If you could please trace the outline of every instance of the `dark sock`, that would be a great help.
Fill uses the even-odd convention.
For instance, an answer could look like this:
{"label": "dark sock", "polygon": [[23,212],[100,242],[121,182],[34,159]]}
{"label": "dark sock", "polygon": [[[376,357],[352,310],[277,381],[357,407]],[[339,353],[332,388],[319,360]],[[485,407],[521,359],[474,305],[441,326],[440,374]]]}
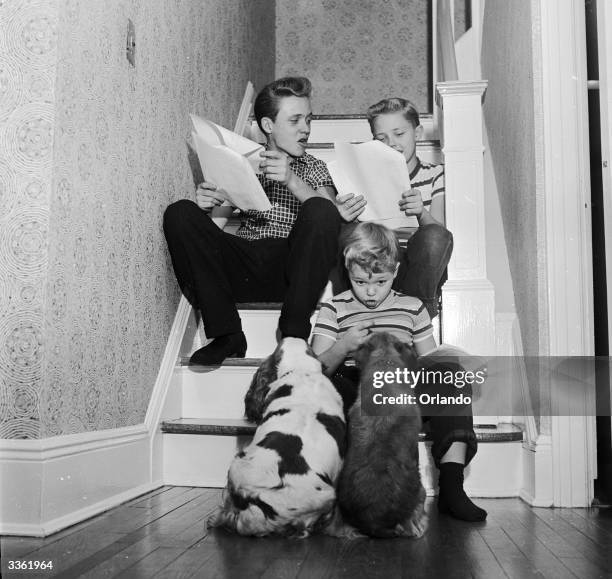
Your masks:
{"label": "dark sock", "polygon": [[212,342],[194,352],[190,359],[190,365],[220,365],[228,357],[244,357],[247,349],[247,343],[243,331],[216,337],[215,337]]}
{"label": "dark sock", "polygon": [[438,507],[439,512],[449,514],[458,519],[471,522],[486,520],[487,512],[474,504],[467,496],[463,488],[463,483],[464,479],[463,475],[464,465],[459,463],[449,462],[440,464]]}

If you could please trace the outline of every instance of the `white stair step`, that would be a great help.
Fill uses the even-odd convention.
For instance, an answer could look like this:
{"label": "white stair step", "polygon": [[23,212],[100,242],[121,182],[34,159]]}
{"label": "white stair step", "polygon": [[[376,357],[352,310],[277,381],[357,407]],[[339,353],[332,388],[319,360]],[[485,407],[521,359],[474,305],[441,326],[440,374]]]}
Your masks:
{"label": "white stair step", "polygon": [[[243,330],[247,339],[247,347],[246,358],[264,358],[271,354],[277,346],[276,333],[281,305],[280,303],[255,303],[253,304],[239,304],[239,314],[241,319]],[[440,315],[432,321],[435,338],[439,344],[441,340],[440,327]],[[192,352],[199,348],[206,343],[205,329],[201,329],[201,337],[194,343]],[[325,300],[332,295],[331,284],[328,285],[321,299]],[[318,312],[314,312],[311,318],[311,324],[314,328]]]}
{"label": "white stair step", "polygon": [[[315,143],[333,143],[334,141],[359,142],[370,140],[372,136],[368,121],[365,115],[314,115],[311,125],[310,142]],[[434,126],[432,114],[422,114],[419,119],[424,129],[423,140],[434,140],[438,139]],[[256,121],[252,119],[251,130],[251,138],[259,142],[265,142],[265,138],[257,126]]]}
{"label": "white stair step", "polygon": [[[417,142],[417,152],[418,156],[422,161],[436,164],[442,162],[442,153],[440,149],[439,141],[428,140]],[[336,158],[333,143],[321,142],[315,141],[311,138],[307,147],[307,152],[327,163],[334,161]],[[367,140],[372,140],[370,136]],[[355,142],[364,142],[362,140]]]}
{"label": "white stair step", "polygon": [[[225,487],[228,468],[235,454],[249,442],[255,427],[243,419],[223,420],[212,418],[178,419],[162,423],[164,451],[164,480],[166,484]],[[475,428],[479,443],[479,452],[466,470],[465,489],[470,496],[491,497],[518,496],[521,482],[521,464],[522,432],[518,426],[508,424],[492,428]],[[430,443],[422,440],[419,444],[420,469],[423,483],[429,495],[433,495],[437,484],[437,472],[428,449]]]}
{"label": "white stair step", "polygon": [[228,359],[223,366],[215,368],[195,366],[180,366],[175,369],[175,378],[173,386],[182,389],[182,416],[205,416],[211,418],[218,418],[241,419],[244,415],[244,397],[249,387],[252,377],[261,362],[261,358],[248,358],[244,359]]}

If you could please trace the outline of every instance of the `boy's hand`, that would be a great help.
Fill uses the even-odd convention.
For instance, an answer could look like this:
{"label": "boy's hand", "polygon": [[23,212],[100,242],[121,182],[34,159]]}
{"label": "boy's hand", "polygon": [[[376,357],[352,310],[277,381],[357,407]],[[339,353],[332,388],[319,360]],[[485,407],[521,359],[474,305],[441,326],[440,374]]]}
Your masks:
{"label": "boy's hand", "polygon": [[420,218],[424,210],[424,206],[421,194],[418,189],[410,189],[402,193],[402,197],[398,203],[400,210],[405,213],[406,216],[415,216]]}
{"label": "boy's hand", "polygon": [[371,322],[362,322],[355,325],[341,338],[340,342],[344,348],[347,354],[356,350],[360,347],[370,333],[370,328],[374,327],[374,322],[370,321]]}
{"label": "boy's hand", "polygon": [[271,150],[269,151],[262,151],[261,154],[262,160],[259,165],[262,172],[265,177],[272,180],[277,181],[284,185],[289,185],[289,181],[293,177],[293,173],[290,167],[290,157],[282,151]]}
{"label": "boy's hand", "polygon": [[208,213],[214,208],[222,205],[227,199],[226,191],[209,182],[204,182],[199,184],[196,190],[196,203],[201,209]]}
{"label": "boy's hand", "polygon": [[367,203],[363,196],[364,195],[356,195],[352,193],[337,196],[335,200],[336,206],[340,215],[345,221],[350,222],[354,221],[365,209]]}

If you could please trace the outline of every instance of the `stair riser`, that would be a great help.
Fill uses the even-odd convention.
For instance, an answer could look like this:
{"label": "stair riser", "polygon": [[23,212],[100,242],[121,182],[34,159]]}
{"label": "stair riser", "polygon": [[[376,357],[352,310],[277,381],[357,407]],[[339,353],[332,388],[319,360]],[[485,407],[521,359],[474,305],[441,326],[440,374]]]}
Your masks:
{"label": "stair riser", "polygon": [[[203,435],[188,435],[164,434],[164,484],[223,488],[226,484],[228,470],[232,460],[237,452],[250,441],[250,437]],[[480,444],[478,453],[465,472],[465,488],[468,495],[475,497],[518,497],[522,478],[521,463],[521,442]],[[421,442],[419,446],[419,455],[421,478],[428,495],[433,496],[437,487],[437,472],[429,448],[431,443]]]}
{"label": "stair riser", "polygon": [[[273,352],[277,345],[276,336],[280,314],[280,310],[239,310],[243,331],[247,338],[247,348],[246,357],[259,358],[264,358],[268,356]],[[326,299],[331,296],[331,288],[325,290],[322,299]],[[311,326],[314,326],[317,316],[316,311],[310,319]]]}
{"label": "stair riser", "polygon": [[[315,119],[311,125],[311,130],[309,141],[313,143],[332,143],[338,140],[350,142],[360,142],[372,140],[372,134],[367,119],[362,118],[360,119]],[[434,140],[438,138],[434,131],[433,122],[433,118],[422,116],[421,123],[424,129],[422,140]]]}
{"label": "stair riser", "polygon": [[[442,155],[440,149],[437,147],[432,146],[428,144],[417,145],[417,152],[418,156],[422,161],[436,164],[442,162]],[[308,147],[307,152],[327,163],[329,163],[336,160],[335,150],[332,148],[328,148]],[[311,142],[316,143],[313,139],[311,139]]]}
{"label": "stair riser", "polygon": [[[255,358],[264,358],[268,356],[273,352],[277,345],[276,334],[280,312],[279,310],[240,310],[239,312],[243,329],[247,339],[247,350],[246,357]],[[438,315],[433,321],[434,332],[437,342],[440,342],[440,319]],[[314,326],[318,314],[316,312],[311,318],[311,326]],[[198,341],[194,348],[200,346]],[[329,293],[327,289],[324,295],[325,296]]]}
{"label": "stair riser", "polygon": [[233,418],[242,418],[244,414],[244,397],[256,369],[252,367],[225,367],[206,373],[197,373],[187,368],[181,368],[177,370],[182,384],[182,417]]}

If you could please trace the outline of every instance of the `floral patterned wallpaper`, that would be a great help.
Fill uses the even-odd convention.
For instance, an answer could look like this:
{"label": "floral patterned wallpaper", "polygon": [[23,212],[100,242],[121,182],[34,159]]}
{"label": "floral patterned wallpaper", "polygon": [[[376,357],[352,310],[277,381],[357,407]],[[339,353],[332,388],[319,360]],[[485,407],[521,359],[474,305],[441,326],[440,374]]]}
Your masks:
{"label": "floral patterned wallpaper", "polygon": [[431,69],[431,0],[284,0],[277,0],[276,76],[299,74],[308,76],[314,84],[313,111],[319,114],[363,113],[368,106],[388,96],[403,96],[412,100],[421,112],[432,112]]}
{"label": "floral patterned wallpaper", "polygon": [[[143,421],[179,298],[161,227],[163,211],[171,201],[192,195],[193,184],[186,156],[185,139],[190,132],[188,113],[195,112],[232,127],[248,79],[259,88],[274,77],[274,0],[7,0],[0,3],[0,179],[0,438],[35,438],[133,425]],[[136,65],[133,69],[124,58],[128,17],[136,27]]]}

